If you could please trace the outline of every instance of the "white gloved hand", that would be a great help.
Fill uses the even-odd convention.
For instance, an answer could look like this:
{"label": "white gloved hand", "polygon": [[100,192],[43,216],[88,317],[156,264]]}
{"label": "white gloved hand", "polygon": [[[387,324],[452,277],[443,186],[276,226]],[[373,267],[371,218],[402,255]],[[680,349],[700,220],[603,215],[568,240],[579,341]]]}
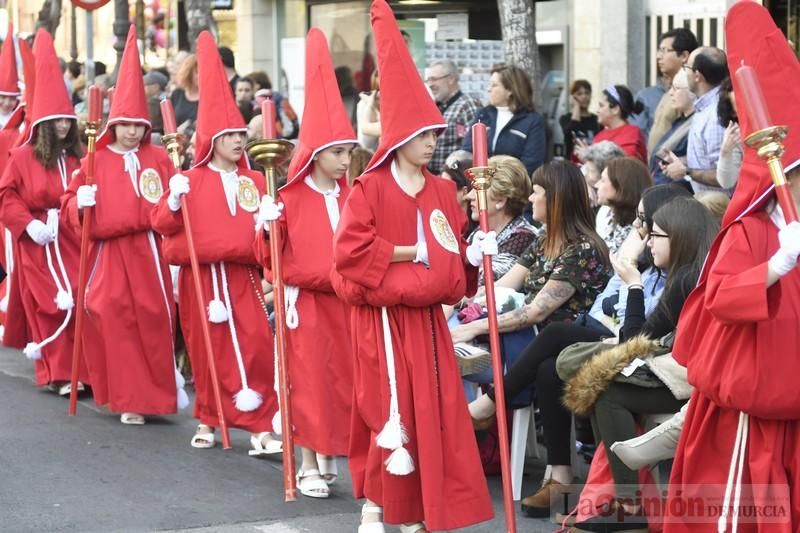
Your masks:
{"label": "white gloved hand", "polygon": [[264,228],[268,231],[268,223],[279,219],[284,205],[280,202],[276,203],[270,194],[262,196],[258,213],[256,219],[257,229]]}
{"label": "white gloved hand", "polygon": [[26,231],[32,240],[41,246],[43,246],[55,240],[53,233],[49,227],[44,223],[38,220],[34,219],[26,226]]}
{"label": "white gloved hand", "polygon": [[472,242],[466,250],[467,259],[472,266],[479,266],[483,260],[483,256],[490,256],[498,254],[498,248],[496,236],[496,232],[492,231],[486,232],[479,230],[475,232]]}
{"label": "white gloved hand", "polygon": [[430,266],[427,245],[425,242],[418,242],[417,245],[416,258],[412,261],[415,263],[421,263],[428,267]]}
{"label": "white gloved hand", "polygon": [[182,174],[174,174],[169,181],[169,187],[170,191],[167,199],[168,207],[174,212],[179,210],[181,205],[180,198],[181,196],[186,194],[190,191],[189,178]]}
{"label": "white gloved hand", "polygon": [[76,192],[77,207],[81,209],[85,207],[91,207],[96,205],[96,197],[97,185],[80,185]]}
{"label": "white gloved hand", "polygon": [[779,237],[780,247],[776,253],[771,257],[768,264],[771,269],[781,277],[789,273],[797,266],[798,256],[800,256],[800,222],[794,221],[779,231]]}

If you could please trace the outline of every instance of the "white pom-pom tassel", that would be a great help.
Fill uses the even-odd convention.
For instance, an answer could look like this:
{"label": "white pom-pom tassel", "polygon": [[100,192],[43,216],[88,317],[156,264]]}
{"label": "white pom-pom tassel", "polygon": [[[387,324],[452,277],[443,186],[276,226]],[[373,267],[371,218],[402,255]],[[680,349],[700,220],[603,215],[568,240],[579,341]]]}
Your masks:
{"label": "white pom-pom tassel", "polygon": [[226,308],[223,302],[219,299],[215,299],[210,301],[208,308],[208,313],[209,321],[217,324],[226,322],[228,319],[228,313]]}
{"label": "white pom-pom tassel", "polygon": [[58,309],[64,311],[68,310],[73,308],[74,304],[73,300],[69,293],[63,290],[59,290],[55,299],[56,304]]}
{"label": "white pom-pom tassel", "polygon": [[273,432],[278,436],[282,435],[282,425],[281,412],[282,411],[278,410],[273,417],[272,422]]}
{"label": "white pom-pom tassel", "polygon": [[399,418],[400,417],[390,416],[384,427],[376,438],[376,442],[379,447],[390,450],[395,450],[408,442],[408,435]]}
{"label": "white pom-pom tassel", "polygon": [[6,313],[8,309],[8,297],[6,294],[6,296],[1,299],[3,300],[0,300],[0,312]]}
{"label": "white pom-pom tassel", "polygon": [[26,346],[23,351],[24,355],[29,359],[34,360],[38,360],[42,358],[42,354],[41,349],[38,344],[33,342],[29,342]]}
{"label": "white pom-pom tassel", "polygon": [[385,463],[387,472],[394,475],[403,476],[414,472],[415,468],[413,459],[408,451],[404,447],[400,446],[391,453]]}
{"label": "white pom-pom tassel", "polygon": [[188,395],[183,388],[177,388],[177,406],[179,410],[183,410],[189,406],[190,402]]}
{"label": "white pom-pom tassel", "polygon": [[243,412],[248,412],[253,411],[260,407],[262,403],[262,396],[257,392],[249,388],[245,388],[234,394],[234,400],[236,409]]}
{"label": "white pom-pom tassel", "polygon": [[185,379],[177,368],[175,370],[175,375],[176,387],[179,389],[183,389],[185,386]]}

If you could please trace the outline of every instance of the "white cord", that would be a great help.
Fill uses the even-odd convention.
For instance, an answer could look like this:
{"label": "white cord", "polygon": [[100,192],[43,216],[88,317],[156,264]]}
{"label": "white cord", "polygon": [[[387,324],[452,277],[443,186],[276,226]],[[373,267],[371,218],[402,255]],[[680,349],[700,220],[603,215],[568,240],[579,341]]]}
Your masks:
{"label": "white cord", "polygon": [[286,319],[286,326],[290,329],[297,329],[299,325],[299,317],[297,309],[297,302],[300,290],[298,286],[284,285],[284,291]]}
{"label": "white cord", "polygon": [[736,482],[732,523],[733,532],[735,533],[738,528],[738,508],[740,500],[741,488],[741,479],[742,475],[748,435],[749,417],[746,413],[740,412],[732,455],[730,463],[729,470],[721,513],[718,522],[718,533],[725,533],[727,530],[727,519],[730,512],[729,505],[731,501],[731,494],[734,488],[734,477]]}

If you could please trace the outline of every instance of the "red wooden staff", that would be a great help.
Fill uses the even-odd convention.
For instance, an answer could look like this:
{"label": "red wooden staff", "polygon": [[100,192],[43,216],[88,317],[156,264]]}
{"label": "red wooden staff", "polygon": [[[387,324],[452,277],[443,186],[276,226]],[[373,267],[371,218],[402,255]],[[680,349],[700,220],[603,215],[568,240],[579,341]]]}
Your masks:
{"label": "red wooden staff", "polygon": [[775,193],[787,224],[799,220],[783,168],[781,158],[784,149],[782,141],[788,132],[788,127],[779,125],[773,125],[755,70],[747,65],[742,64],[736,71],[735,76],[737,83],[737,95],[745,104],[752,132],[745,140],[746,144],[757,149],[759,157],[766,161],[775,187]]}
{"label": "red wooden staff", "polygon": [[[275,338],[278,367],[278,390],[281,419],[281,432],[283,451],[283,465],[285,501],[296,501],[296,486],[294,449],[291,419],[291,406],[289,398],[288,370],[286,354],[286,325],[284,301],[284,287],[282,273],[282,238],[278,219],[269,223],[271,268],[272,272],[275,321]],[[292,143],[276,138],[276,114],[275,103],[271,98],[262,102],[262,139],[248,143],[247,150],[250,156],[263,165],[266,183],[266,191],[276,202],[278,197],[277,190],[276,167],[290,155],[292,148]]]}
{"label": "red wooden staff", "polygon": [[[231,449],[229,431],[225,419],[222,404],[216,364],[205,305],[205,298],[200,277],[200,273],[196,250],[194,245],[192,228],[188,208],[187,195],[180,195],[181,210],[192,272],[197,306],[197,310],[202,318],[201,324],[208,361],[209,372],[222,436],[223,449]],[[180,172],[179,145],[177,138],[177,130],[173,107],[170,100],[164,99],[160,104],[165,134],[163,138],[176,171]]]}
{"label": "red wooden staff", "polygon": [[[87,279],[87,263],[90,231],[93,211],[92,207],[87,206],[82,209],[82,220],[80,250],[74,337],[71,373],[71,386],[69,402],[69,416],[75,416],[77,408],[79,362],[82,351],[82,334],[84,315],[85,294]],[[103,92],[97,85],[91,85],[88,90],[88,117],[85,130],[88,139],[87,144],[87,168],[85,178],[85,185],[93,185],[96,147],[96,139],[102,118]]]}
{"label": "red wooden staff", "polygon": [[[484,282],[489,330],[490,349],[492,357],[492,365],[499,438],[503,495],[506,527],[508,533],[516,533],[516,523],[510,469],[510,452],[503,379],[504,375],[500,343],[494,287],[494,282],[491,256],[483,255]],[[488,213],[488,193],[494,171],[488,165],[487,134],[486,126],[478,121],[472,128],[474,167],[467,171],[472,179],[472,185],[477,193],[480,229],[484,232],[490,232]]]}

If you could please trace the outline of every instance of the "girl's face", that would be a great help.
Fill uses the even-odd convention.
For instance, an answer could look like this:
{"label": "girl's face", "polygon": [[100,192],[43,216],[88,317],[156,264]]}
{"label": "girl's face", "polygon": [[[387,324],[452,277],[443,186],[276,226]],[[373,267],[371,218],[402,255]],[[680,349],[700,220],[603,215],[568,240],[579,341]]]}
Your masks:
{"label": "girl's face", "polygon": [[327,178],[335,180],[340,178],[346,174],[350,164],[352,152],[355,146],[352,142],[347,144],[339,144],[332,146],[320,151],[314,158],[314,168]]}
{"label": "girl's face", "polygon": [[416,166],[421,166],[425,165],[431,160],[436,145],[437,137],[435,130],[427,130],[413,138],[397,149],[398,153],[408,162]]}
{"label": "girl's face", "polygon": [[599,180],[595,185],[597,192],[598,202],[602,205],[609,205],[618,198],[618,192],[614,187],[608,175],[608,170],[606,167],[602,173]]}
{"label": "girl's face", "polygon": [[591,91],[585,88],[586,87],[581,87],[574,92],[572,96],[573,96],[581,108],[582,109],[588,109],[591,99]]}
{"label": "girl's face", "polygon": [[135,123],[119,123],[114,126],[114,131],[117,142],[124,150],[131,150],[138,147],[144,135],[146,129],[144,125]]}
{"label": "girl's face", "polygon": [[529,196],[529,200],[532,204],[533,214],[533,219],[542,224],[546,223],[547,210],[546,203],[546,190],[539,185],[533,184],[533,193]]}
{"label": "girl's face", "polygon": [[63,118],[59,118],[54,121],[55,132],[58,140],[63,141],[68,135],[73,123],[72,119]]}
{"label": "girl's face", "polygon": [[242,132],[226,133],[216,138],[213,145],[214,155],[230,163],[237,163],[241,158],[244,153],[246,135]]}
{"label": "girl's face", "polygon": [[488,88],[489,100],[490,105],[497,107],[504,107],[508,106],[512,95],[511,91],[510,91],[504,87],[501,81],[499,73],[496,72],[491,75],[489,86]]}
{"label": "girl's face", "polygon": [[653,258],[653,263],[656,267],[664,269],[669,265],[670,249],[670,238],[668,234],[654,222],[648,238],[648,246],[650,247]]}
{"label": "girl's face", "polygon": [[16,96],[0,95],[0,113],[6,115],[11,113],[16,108],[18,100]]}

